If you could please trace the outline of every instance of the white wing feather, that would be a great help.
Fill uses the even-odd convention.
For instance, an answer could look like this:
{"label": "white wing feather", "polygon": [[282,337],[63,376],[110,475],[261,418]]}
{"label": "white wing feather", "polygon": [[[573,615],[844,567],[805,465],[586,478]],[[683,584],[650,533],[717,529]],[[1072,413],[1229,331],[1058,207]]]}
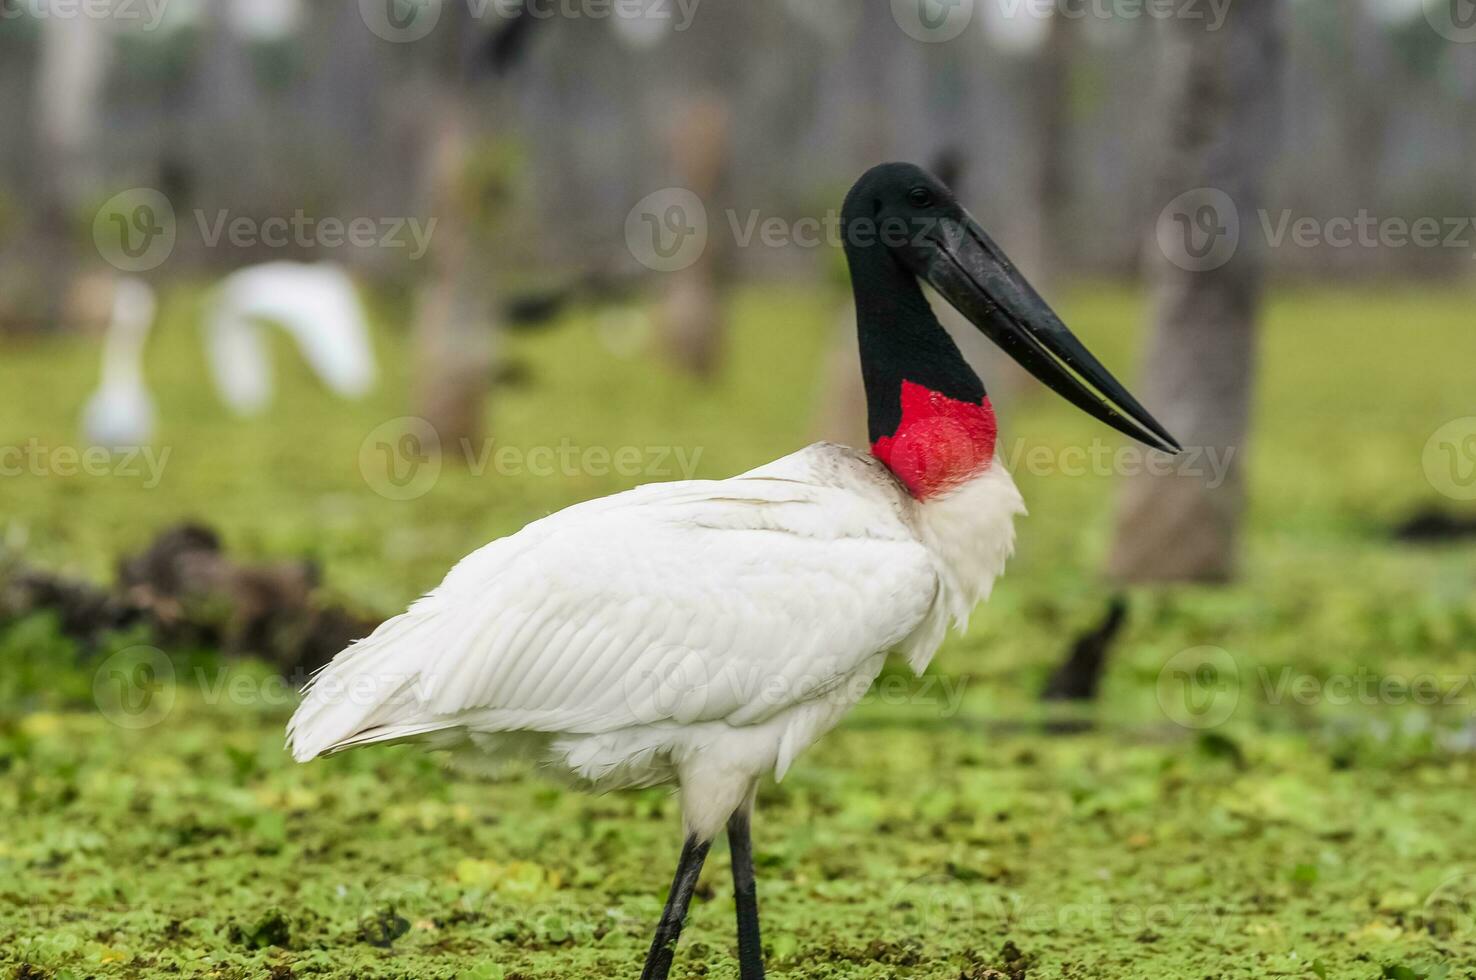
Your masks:
{"label": "white wing feather", "polygon": [[820,445],[733,480],[653,485],[570,508],[485,547],[460,562],[437,589],[340,655],[314,679],[288,729],[292,751],[301,760],[351,745],[457,729],[479,732],[599,733],[668,722],[724,721],[733,726],[755,725],[787,708],[820,697],[878,654],[896,647],[929,618],[939,586],[932,562],[902,519],[895,485],[843,450]]}

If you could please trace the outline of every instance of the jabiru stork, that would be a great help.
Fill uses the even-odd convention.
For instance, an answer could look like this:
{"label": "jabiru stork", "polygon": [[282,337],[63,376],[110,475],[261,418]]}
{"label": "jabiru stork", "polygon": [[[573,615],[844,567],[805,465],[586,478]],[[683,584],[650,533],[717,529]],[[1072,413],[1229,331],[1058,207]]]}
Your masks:
{"label": "jabiru stork", "polygon": [[731,847],[741,980],[764,977],[750,831],[756,786],[767,773],[782,779],[801,751],[831,729],[864,694],[893,652],[921,673],[953,623],[961,625],[990,590],[1014,548],[1013,520],[1026,509],[996,450],[997,424],[983,385],[935,317],[919,284],[924,281],[1040,380],[1092,416],[1156,449],[1176,453],[1179,445],[1075,337],[942,183],[915,165],[893,163],[867,170],[846,196],[840,223],[853,283],[872,452],[821,443],[732,479],[655,484],[570,507],[477,550],[454,567],[439,587],[338,656],[311,681],[287,731],[290,749],[299,761],[361,745],[414,740],[460,752],[531,761],[545,771],[595,791],[676,784],[681,798],[686,843],[644,967],[643,980],[664,980],[709,846],[725,827]]}

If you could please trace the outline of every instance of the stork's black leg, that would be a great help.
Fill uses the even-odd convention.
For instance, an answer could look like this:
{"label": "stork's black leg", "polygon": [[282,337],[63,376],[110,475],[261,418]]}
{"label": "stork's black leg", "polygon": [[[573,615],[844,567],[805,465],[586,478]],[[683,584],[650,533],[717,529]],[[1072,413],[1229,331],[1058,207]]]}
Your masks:
{"label": "stork's black leg", "polygon": [[737,919],[738,941],[741,980],[764,980],[765,976],[750,832],[750,812],[746,805],[736,811],[729,820],[727,830],[730,847]]}
{"label": "stork's black leg", "polygon": [[690,836],[685,843],[666,906],[653,939],[641,980],[666,980],[672,965],[675,950],[698,879],[710,847],[710,842],[700,842]]}

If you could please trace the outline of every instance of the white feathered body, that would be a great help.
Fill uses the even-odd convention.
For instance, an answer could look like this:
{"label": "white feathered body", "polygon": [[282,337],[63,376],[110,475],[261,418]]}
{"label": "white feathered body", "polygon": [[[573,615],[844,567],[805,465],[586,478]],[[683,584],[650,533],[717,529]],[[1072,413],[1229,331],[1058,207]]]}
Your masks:
{"label": "white feathered body", "polygon": [[656,484],[571,507],[479,549],[457,565],[438,588],[341,654],[315,677],[288,729],[293,754],[300,760],[360,744],[411,739],[499,758],[521,758],[598,790],[680,783],[689,831],[712,836],[764,773],[782,777],[800,751],[832,727],[866,692],[890,652],[900,653],[918,673],[926,667],[952,622],[960,623],[988,593],[1014,547],[1013,517],[1025,511],[1019,493],[999,460],[949,495],[918,501],[873,457],[822,443],[733,479]]}

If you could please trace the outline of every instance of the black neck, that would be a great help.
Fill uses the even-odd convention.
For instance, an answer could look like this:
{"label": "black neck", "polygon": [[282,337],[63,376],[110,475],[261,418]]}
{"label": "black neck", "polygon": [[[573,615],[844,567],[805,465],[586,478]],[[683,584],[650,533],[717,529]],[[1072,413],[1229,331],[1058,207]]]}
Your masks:
{"label": "black neck", "polygon": [[862,370],[867,398],[870,442],[895,433],[901,422],[900,395],[903,381],[909,381],[959,401],[978,405],[986,396],[985,387],[933,313],[914,275],[902,267],[884,247],[847,248],[856,307]]}

